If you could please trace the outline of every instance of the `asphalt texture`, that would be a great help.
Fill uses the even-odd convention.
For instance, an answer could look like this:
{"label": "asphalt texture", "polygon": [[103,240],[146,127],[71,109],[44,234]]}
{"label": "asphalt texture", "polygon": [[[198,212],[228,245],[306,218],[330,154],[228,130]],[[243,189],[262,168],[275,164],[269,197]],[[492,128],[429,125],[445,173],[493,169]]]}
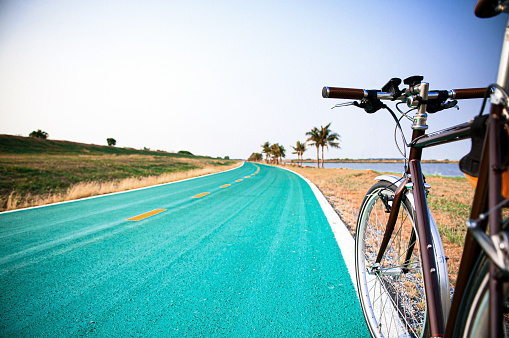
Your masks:
{"label": "asphalt texture", "polygon": [[318,337],[359,337],[368,336],[354,287],[329,224],[309,185],[301,178],[290,172],[269,166],[247,163],[237,169],[186,181],[66,203],[0,214],[0,337]]}

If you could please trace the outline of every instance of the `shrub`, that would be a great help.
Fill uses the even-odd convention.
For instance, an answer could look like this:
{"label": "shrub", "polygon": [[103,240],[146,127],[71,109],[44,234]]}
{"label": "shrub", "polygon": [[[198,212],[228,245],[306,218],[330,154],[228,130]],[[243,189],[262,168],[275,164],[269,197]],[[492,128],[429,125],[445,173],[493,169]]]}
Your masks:
{"label": "shrub", "polygon": [[29,137],[39,138],[43,139],[47,139],[49,135],[48,134],[48,133],[43,131],[39,129],[36,131],[32,131],[29,135]]}

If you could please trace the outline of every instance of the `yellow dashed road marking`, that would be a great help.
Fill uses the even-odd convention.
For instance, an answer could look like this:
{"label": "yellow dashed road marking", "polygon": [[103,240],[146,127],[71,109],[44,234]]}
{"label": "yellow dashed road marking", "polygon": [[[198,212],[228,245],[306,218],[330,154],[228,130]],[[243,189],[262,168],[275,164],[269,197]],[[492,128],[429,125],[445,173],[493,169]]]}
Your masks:
{"label": "yellow dashed road marking", "polygon": [[239,179],[234,182],[241,182],[242,180],[243,179]]}
{"label": "yellow dashed road marking", "polygon": [[220,186],[220,188],[225,188],[231,186],[231,184],[227,184]]}
{"label": "yellow dashed road marking", "polygon": [[140,215],[127,219],[127,221],[139,221],[144,219],[162,212],[166,211],[168,209],[157,209],[150,211]]}
{"label": "yellow dashed road marking", "polygon": [[252,177],[250,176],[245,176],[246,179]]}
{"label": "yellow dashed road marking", "polygon": [[192,197],[193,198],[200,198],[209,194],[211,193],[209,192],[206,192],[199,194]]}

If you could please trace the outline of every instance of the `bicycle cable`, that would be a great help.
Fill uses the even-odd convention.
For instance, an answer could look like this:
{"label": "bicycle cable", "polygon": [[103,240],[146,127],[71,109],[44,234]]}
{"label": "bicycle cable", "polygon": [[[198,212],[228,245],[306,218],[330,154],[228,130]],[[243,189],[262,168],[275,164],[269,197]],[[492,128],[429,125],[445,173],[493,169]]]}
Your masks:
{"label": "bicycle cable", "polygon": [[[394,132],[394,140],[397,148],[400,154],[403,156],[404,160],[404,165],[405,171],[406,173],[408,159],[406,155],[406,147],[404,146],[402,151],[398,143],[397,138],[397,132],[398,128],[396,125]],[[404,135],[400,130],[400,133],[402,137],[403,142],[405,142]],[[399,119],[400,122],[403,117],[402,115]]]}
{"label": "bicycle cable", "polygon": [[[395,113],[388,106],[384,104],[383,108],[387,109],[393,118],[396,123],[396,125],[394,135],[396,146],[399,152],[403,157],[404,159],[404,164],[405,174],[406,176],[407,168],[408,170],[407,165],[408,160],[406,154],[406,147],[410,147],[406,140],[403,130],[401,126],[400,121],[403,117],[406,117],[412,121],[414,120],[410,118],[407,115],[409,111],[414,110],[412,109],[405,113],[401,111],[397,105],[396,106],[397,110],[404,116],[402,116],[398,119]],[[403,149],[405,150],[403,151],[402,152],[397,141],[397,137],[396,134],[398,128],[399,129],[404,145]]]}
{"label": "bicycle cable", "polygon": [[418,108],[413,108],[407,111],[408,112],[403,112],[399,107],[400,104],[405,104],[404,102],[400,102],[396,104],[396,109],[410,121],[413,122],[414,120],[413,118],[407,115],[410,112],[417,109]]}
{"label": "bicycle cable", "polygon": [[507,109],[507,102],[509,99],[509,95],[505,90],[504,88],[503,88],[499,85],[495,83],[494,84],[490,84],[487,88],[484,96],[480,112],[479,112],[478,116],[480,116],[483,114],[487,101],[488,97],[491,93],[493,91],[493,87],[497,89],[502,93],[506,100],[506,104],[505,105]]}
{"label": "bicycle cable", "polygon": [[509,203],[509,198],[503,200],[492,208],[484,213],[480,214],[478,218],[475,220],[468,220],[467,223],[468,224],[469,222],[474,224],[476,225],[480,222],[487,218],[493,211],[497,211],[498,210],[504,206]]}

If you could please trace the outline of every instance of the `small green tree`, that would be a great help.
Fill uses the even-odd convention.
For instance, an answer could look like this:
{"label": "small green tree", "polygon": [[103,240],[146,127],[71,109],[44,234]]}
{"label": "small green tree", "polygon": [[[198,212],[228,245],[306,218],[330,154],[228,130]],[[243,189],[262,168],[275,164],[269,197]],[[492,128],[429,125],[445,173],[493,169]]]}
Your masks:
{"label": "small green tree", "polygon": [[36,131],[32,131],[29,135],[29,137],[39,138],[43,139],[47,139],[49,135],[48,134],[48,133],[43,131],[39,129]]}
{"label": "small green tree", "polygon": [[108,146],[115,146],[116,144],[116,140],[112,138],[107,138],[107,142]]}

